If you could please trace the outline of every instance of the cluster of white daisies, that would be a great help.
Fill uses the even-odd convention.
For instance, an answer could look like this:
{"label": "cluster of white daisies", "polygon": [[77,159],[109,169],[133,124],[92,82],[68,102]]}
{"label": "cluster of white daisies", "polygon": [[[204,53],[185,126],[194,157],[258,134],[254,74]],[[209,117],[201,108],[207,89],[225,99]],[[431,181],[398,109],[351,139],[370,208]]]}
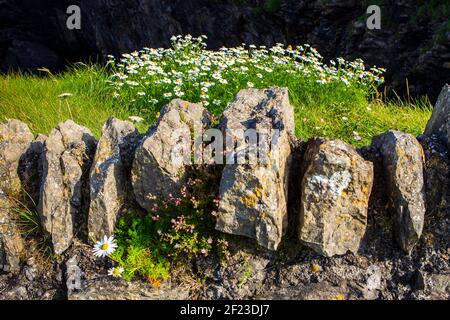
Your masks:
{"label": "cluster of white daisies", "polygon": [[[108,237],[105,235],[103,239],[95,243],[94,247],[93,248],[93,253],[95,257],[99,258],[103,258],[110,255],[110,254],[114,253],[117,248],[117,245],[113,236]],[[113,267],[108,270],[108,275],[118,278],[121,277],[125,269],[119,266],[120,267]]]}
{"label": "cluster of white daisies", "polygon": [[323,59],[317,50],[306,44],[295,48],[278,44],[270,48],[264,46],[244,45],[234,48],[222,48],[216,51],[207,50],[205,42],[206,36],[195,37],[178,35],[171,38],[173,48],[167,49],[160,48],[156,49],[147,48],[127,54],[116,60],[113,56],[109,56],[109,63],[115,66],[117,72],[110,78],[110,83],[115,89],[114,96],[119,97],[123,96],[130,97],[132,102],[143,102],[155,105],[166,102],[174,98],[181,98],[188,96],[194,102],[202,102],[205,107],[211,104],[218,106],[227,104],[221,98],[228,92],[244,88],[251,88],[257,86],[271,85],[271,79],[283,77],[310,77],[314,83],[322,85],[339,82],[346,85],[359,84],[370,86],[376,86],[383,82],[382,75],[385,69],[374,67],[367,71],[361,58],[351,62],[340,58],[327,64],[323,63]]}

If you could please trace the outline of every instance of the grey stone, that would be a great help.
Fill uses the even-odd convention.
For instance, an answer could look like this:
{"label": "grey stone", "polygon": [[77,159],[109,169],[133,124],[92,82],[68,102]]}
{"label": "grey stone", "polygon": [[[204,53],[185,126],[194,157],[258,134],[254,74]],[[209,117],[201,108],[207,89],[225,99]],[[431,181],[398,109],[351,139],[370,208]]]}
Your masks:
{"label": "grey stone", "polygon": [[362,238],[366,230],[368,205],[373,183],[373,164],[360,156],[353,147],[339,140],[327,140],[320,137],[309,141],[304,161],[305,174],[302,180],[301,193],[301,207],[299,229],[299,239],[317,252],[326,256],[342,255],[349,251],[357,253]]}
{"label": "grey stone", "polygon": [[397,240],[400,246],[406,253],[410,254],[422,233],[424,222],[426,196],[425,195],[424,172],[424,153],[422,147],[415,137],[409,134],[391,130],[373,139],[373,145],[380,150],[382,158],[384,174],[386,175],[390,202],[395,211],[395,232]]}
{"label": "grey stone", "polygon": [[43,230],[49,234],[55,254],[61,254],[70,246],[74,234],[82,228],[79,223],[87,212],[84,206],[89,196],[87,188],[88,175],[96,145],[96,141],[89,130],[76,124],[72,120],[68,120],[53,130],[45,142],[43,154],[43,173],[39,209]]}
{"label": "grey stone", "polygon": [[99,140],[90,174],[90,203],[88,223],[88,227],[89,237],[95,239],[103,238],[104,235],[111,236],[113,233],[117,219],[125,203],[132,203],[132,190],[130,180],[131,165],[134,154],[135,148],[138,142],[139,134],[132,123],[114,118],[110,118],[103,127],[102,131],[102,135]]}
{"label": "grey stone", "polygon": [[18,195],[21,190],[21,181],[18,173],[19,161],[28,148],[34,137],[27,125],[20,121],[12,119],[14,120],[8,120],[6,123],[0,124],[0,191],[7,194],[14,196]]}
{"label": "grey stone", "polygon": [[380,289],[382,277],[381,270],[377,265],[372,265],[368,267],[367,273],[366,288],[369,290],[376,290]]}
{"label": "grey stone", "polygon": [[141,281],[128,281],[114,280],[100,279],[95,281],[79,292],[71,292],[68,296],[68,300],[184,300],[189,299],[190,288],[179,286],[171,286],[170,283],[165,282],[158,288],[151,287],[149,284]]}
{"label": "grey stone", "polygon": [[186,169],[191,163],[195,142],[192,137],[196,132],[200,133],[203,128],[209,125],[210,117],[208,111],[199,104],[193,104],[176,98],[163,108],[156,127],[150,129],[147,135],[143,138],[136,151],[132,169],[132,184],[136,199],[140,206],[149,211],[161,200],[167,199],[171,194],[174,198],[179,195],[181,187],[186,180]]}
{"label": "grey stone", "polygon": [[[242,142],[242,136],[239,132],[254,128],[258,134],[265,134],[259,136],[259,142],[262,142],[258,161],[246,161],[234,164],[227,163],[224,168],[220,185],[220,203],[216,229],[227,233],[244,236],[255,239],[258,244],[271,250],[276,250],[287,228],[287,201],[291,152],[291,145],[294,134],[294,120],[293,109],[289,102],[288,90],[284,88],[275,88],[265,90],[249,89],[240,91],[228,108],[224,111],[221,126],[227,141],[227,146]],[[228,161],[241,152],[248,155],[252,151],[255,145],[245,143],[240,150],[226,150]],[[270,145],[271,151],[264,149],[263,144]],[[267,139],[273,140],[268,143]]]}
{"label": "grey stone", "polygon": [[439,96],[435,106],[433,110],[432,116],[427,124],[424,134],[428,136],[436,135],[442,142],[447,144],[448,148],[450,148],[450,85],[446,84],[443,88]]}
{"label": "grey stone", "polygon": [[426,284],[426,289],[430,294],[430,298],[433,300],[450,300],[450,273],[446,272],[441,274],[432,274],[427,277]]}

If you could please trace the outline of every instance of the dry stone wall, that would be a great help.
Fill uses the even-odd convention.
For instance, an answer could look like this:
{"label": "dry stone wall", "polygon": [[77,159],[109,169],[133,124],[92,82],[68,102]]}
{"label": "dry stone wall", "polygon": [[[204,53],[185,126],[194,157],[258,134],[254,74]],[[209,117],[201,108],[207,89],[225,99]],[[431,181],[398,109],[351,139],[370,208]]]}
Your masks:
{"label": "dry stone wall", "polygon": [[[242,90],[223,114],[220,130],[226,133],[231,130],[231,141],[237,137],[232,134],[238,129],[263,129],[270,134],[275,132],[277,138],[271,141],[264,163],[225,164],[220,185],[221,196],[216,228],[221,231],[254,239],[256,243],[270,250],[277,250],[285,233],[292,226],[288,225],[289,204],[294,202],[288,195],[300,200],[300,208],[293,211],[298,224],[295,230],[299,239],[307,246],[325,256],[342,255],[349,251],[357,254],[366,229],[373,183],[382,177],[386,182],[385,193],[394,217],[394,232],[400,248],[410,255],[421,235],[426,218],[425,212],[433,212],[442,206],[448,208],[449,165],[442,165],[437,154],[448,153],[449,134],[450,86],[446,85],[443,89],[425,133],[417,139],[409,134],[396,131],[389,131],[375,138],[366,154],[341,141],[315,137],[307,143],[305,153],[299,154],[298,142],[294,137],[294,116],[287,89]],[[74,238],[83,234],[82,230],[87,229],[91,238],[112,234],[117,217],[126,211],[126,205],[138,204],[147,211],[152,211],[156,198],[171,196],[184,184],[187,164],[183,162],[172,162],[170,158],[180,145],[191,152],[196,147],[195,139],[181,140],[172,135],[177,130],[190,137],[196,126],[206,130],[210,125],[210,116],[202,106],[175,99],[162,110],[158,124],[143,136],[139,135],[131,123],[112,118],[106,123],[98,143],[87,129],[69,120],[58,125],[47,138],[40,135],[35,139],[26,125],[14,119],[0,125],[0,172],[2,176],[0,187],[0,260],[3,270],[17,271],[24,248],[21,236],[14,221],[10,199],[22,189],[33,191],[39,202],[39,212],[43,227],[50,237],[55,254],[62,254],[69,248]],[[379,159],[380,170],[374,172],[374,163],[366,159]],[[237,153],[251,151],[251,147],[246,146]],[[303,170],[289,170],[300,166]],[[436,179],[438,185],[434,186],[432,179]],[[231,158],[227,150],[225,157]]]}

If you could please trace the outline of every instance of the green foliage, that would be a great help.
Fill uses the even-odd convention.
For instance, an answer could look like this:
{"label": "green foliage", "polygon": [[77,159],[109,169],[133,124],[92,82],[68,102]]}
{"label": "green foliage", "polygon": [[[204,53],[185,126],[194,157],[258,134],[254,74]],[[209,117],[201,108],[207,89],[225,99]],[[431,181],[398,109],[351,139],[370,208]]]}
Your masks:
{"label": "green foliage", "polygon": [[18,227],[23,238],[27,241],[31,241],[35,247],[37,254],[38,253],[45,257],[49,257],[53,254],[48,235],[44,231],[41,224],[41,220],[32,197],[23,190],[23,197],[7,197],[11,205],[10,210],[15,223]]}
{"label": "green foliage", "polygon": [[131,213],[120,219],[115,234],[118,248],[110,257],[124,268],[124,278],[131,279],[137,275],[141,275],[153,283],[168,279],[171,266],[176,266],[201,255],[206,256],[212,253],[216,254],[220,257],[226,257],[226,241],[222,240],[222,236],[214,231],[214,213],[218,203],[215,197],[216,190],[211,190],[212,179],[218,179],[215,172],[200,175],[198,171],[193,170],[189,181],[181,190],[181,197],[177,198],[157,199],[152,214],[137,212]]}
{"label": "green foliage", "polygon": [[43,234],[41,226],[39,215],[36,209],[31,208],[36,206],[30,196],[30,201],[33,205],[32,207],[26,203],[26,199],[22,201],[16,198],[10,198],[11,203],[13,204],[11,210],[15,218],[16,222],[22,231],[25,238],[39,234]]}
{"label": "green foliage", "polygon": [[[111,90],[107,82],[109,75],[107,69],[94,65],[75,64],[65,73],[54,75],[47,71],[44,76],[25,74],[9,74],[0,76],[0,122],[10,117],[26,122],[34,133],[48,134],[59,123],[68,119],[72,119],[76,122],[91,129],[95,135],[99,136],[102,125],[110,116],[116,116],[120,118],[126,118],[131,114],[116,103],[111,97]],[[69,93],[73,95],[64,98],[57,97],[63,93]]]}

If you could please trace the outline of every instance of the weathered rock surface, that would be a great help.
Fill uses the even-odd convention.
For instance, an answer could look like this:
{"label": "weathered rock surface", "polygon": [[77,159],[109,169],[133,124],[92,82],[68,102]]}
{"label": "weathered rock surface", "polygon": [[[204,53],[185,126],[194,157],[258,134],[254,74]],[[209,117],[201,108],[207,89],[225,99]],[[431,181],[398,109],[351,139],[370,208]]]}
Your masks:
{"label": "weathered rock surface", "polygon": [[[260,134],[259,139],[260,152],[258,161],[249,161],[243,164],[225,164],[220,185],[220,203],[216,229],[227,233],[249,237],[257,240],[258,244],[272,250],[276,250],[287,227],[287,202],[291,148],[291,143],[294,132],[294,121],[293,110],[290,104],[287,89],[275,88],[266,90],[249,89],[240,91],[231,104],[223,113],[222,128],[227,140],[240,144],[237,151],[233,153],[227,148],[227,158],[230,159],[241,152],[245,153],[254,150],[255,145],[250,144],[242,144],[242,136],[237,132],[253,129]],[[264,150],[263,144],[270,144],[270,150]]]}
{"label": "weathered rock surface", "polygon": [[439,96],[435,106],[431,117],[427,125],[424,133],[426,136],[430,136],[434,135],[438,137],[438,139],[447,145],[450,150],[450,85],[446,84],[443,88]]}
{"label": "weathered rock surface", "polygon": [[14,273],[20,271],[20,260],[24,252],[24,243],[20,231],[17,226],[16,223],[11,215],[10,204],[7,198],[0,194],[0,272],[10,272]]}
{"label": "weathered rock surface", "polygon": [[391,130],[373,139],[373,144],[381,153],[384,173],[387,177],[390,202],[395,211],[395,232],[397,240],[401,248],[406,252],[410,254],[422,233],[424,222],[426,196],[425,194],[424,171],[424,153],[422,147],[415,137],[409,134]]}
{"label": "weathered rock surface", "polygon": [[139,135],[133,124],[127,121],[122,121],[115,118],[110,118],[103,127],[102,131],[102,135],[98,142],[93,164],[90,173],[90,203],[88,223],[89,238],[100,239],[105,235],[109,236],[112,235],[118,215],[126,202],[132,203],[132,189],[130,181],[130,174],[135,148],[138,142]]}
{"label": "weathered rock surface", "polygon": [[60,124],[51,132],[44,145],[43,160],[43,178],[41,188],[41,194],[39,206],[39,212],[44,230],[49,234],[56,254],[62,254],[70,245],[74,234],[81,231],[80,222],[88,204],[89,195],[87,190],[88,175],[96,145],[96,141],[89,130],[76,124],[71,119]]}
{"label": "weathered rock surface", "polygon": [[430,292],[430,300],[450,300],[450,273],[444,273],[442,274],[433,274],[428,277],[426,282],[426,290]]}
{"label": "weathered rock surface", "polygon": [[194,131],[199,132],[210,123],[210,116],[208,111],[199,104],[193,104],[179,99],[175,99],[162,109],[161,114],[156,127],[150,129],[137,148],[132,169],[132,184],[136,199],[140,206],[147,210],[151,210],[156,203],[156,199],[163,199],[168,198],[170,194],[175,197],[179,195],[180,189],[186,177],[186,166],[190,164],[194,149],[194,142],[192,138]]}
{"label": "weathered rock surface", "polygon": [[25,153],[34,137],[27,125],[19,120],[9,120],[5,123],[0,125],[0,191],[12,195],[17,195],[21,190],[21,183],[18,172],[19,162],[24,153]]}
{"label": "weathered rock surface", "polygon": [[160,288],[154,288],[144,282],[132,282],[117,280],[97,280],[82,291],[68,295],[68,300],[185,300],[189,298],[189,288],[183,288],[176,286],[172,287],[167,283],[163,284]]}
{"label": "weathered rock surface", "polygon": [[373,183],[373,165],[361,157],[353,147],[339,140],[332,141],[321,138],[317,138],[309,142],[305,157],[305,173],[302,181],[301,192],[301,207],[299,229],[299,237],[301,241],[316,251],[326,256],[342,255],[349,251],[357,253],[362,238],[366,230],[368,205]]}

